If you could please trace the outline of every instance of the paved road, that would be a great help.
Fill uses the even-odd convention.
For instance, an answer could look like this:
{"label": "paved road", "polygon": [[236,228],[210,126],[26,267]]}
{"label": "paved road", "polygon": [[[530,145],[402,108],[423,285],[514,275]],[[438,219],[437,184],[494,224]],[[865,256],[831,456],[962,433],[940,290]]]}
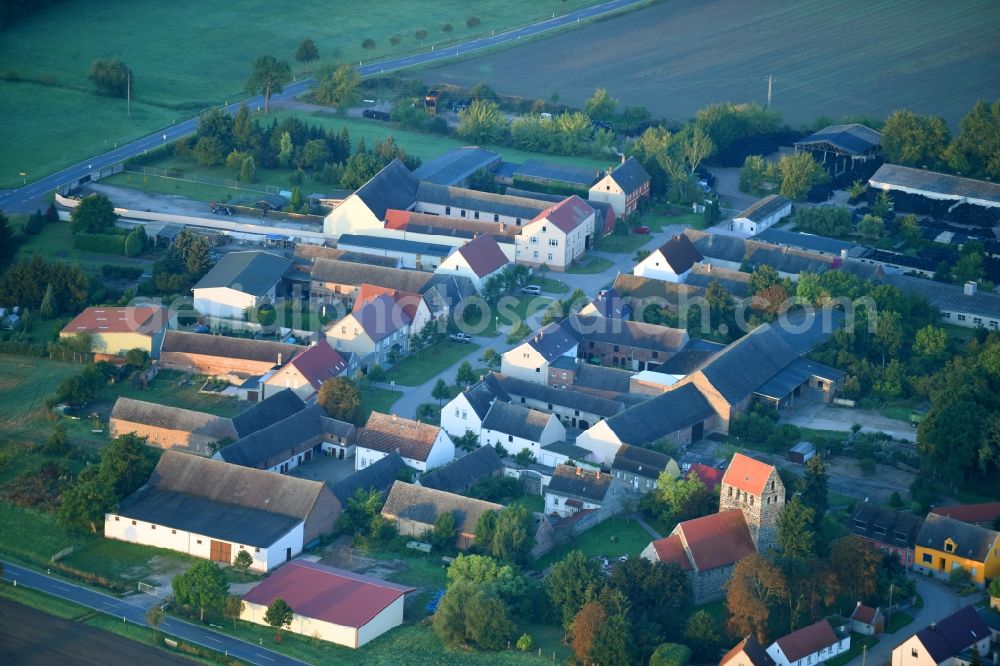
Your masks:
{"label": "paved road", "polygon": [[[359,65],[358,69],[363,77],[436,62],[503,45],[644,3],[647,0],[612,0],[605,3],[582,9],[526,26],[442,49]],[[17,189],[0,193],[0,210],[11,212],[30,212],[40,207],[40,203],[46,194],[69,182],[82,178],[95,171],[192,133],[197,128],[197,117],[170,126],[141,139],[121,146],[111,151],[82,161],[75,165]],[[289,84],[281,95],[272,95],[272,100],[293,97],[307,91],[313,82],[309,77]],[[233,115],[244,101],[252,108],[263,105],[263,97],[257,96],[222,107]]]}
{"label": "paved road", "polygon": [[[147,626],[144,608],[114,597],[5,562],[3,579],[71,601],[118,618],[125,618],[132,623]],[[305,663],[274,651],[239,640],[204,627],[169,617],[160,628],[161,631],[189,642],[228,654],[251,663],[266,666],[300,666]]]}
{"label": "paved road", "polygon": [[[974,603],[982,597],[982,593],[965,597],[960,597],[944,583],[935,579],[931,579],[916,574],[917,590],[924,600],[924,605],[921,609],[912,608],[904,611],[914,617],[914,621],[892,634],[883,634],[878,642],[867,654],[865,661],[866,666],[886,666],[890,661],[892,649],[918,631],[950,615],[961,608]],[[862,657],[858,656],[845,666],[862,666]]]}

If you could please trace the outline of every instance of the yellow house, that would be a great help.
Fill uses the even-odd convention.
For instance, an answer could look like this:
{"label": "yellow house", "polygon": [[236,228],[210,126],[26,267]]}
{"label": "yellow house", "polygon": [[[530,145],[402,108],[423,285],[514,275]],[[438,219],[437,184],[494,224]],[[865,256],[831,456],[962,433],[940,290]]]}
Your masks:
{"label": "yellow house", "polygon": [[88,307],[60,331],[60,338],[67,338],[82,333],[90,335],[92,345],[91,350],[96,353],[112,355],[123,355],[129,350],[137,348],[147,352],[153,359],[158,357],[164,333],[170,322],[170,316],[167,309],[159,306],[137,306],[133,307]]}
{"label": "yellow house", "polygon": [[935,576],[946,577],[955,569],[963,568],[969,572],[972,582],[981,588],[988,580],[1000,575],[1000,532],[973,525],[940,515],[931,513],[927,517],[918,535],[915,546],[915,568]]}

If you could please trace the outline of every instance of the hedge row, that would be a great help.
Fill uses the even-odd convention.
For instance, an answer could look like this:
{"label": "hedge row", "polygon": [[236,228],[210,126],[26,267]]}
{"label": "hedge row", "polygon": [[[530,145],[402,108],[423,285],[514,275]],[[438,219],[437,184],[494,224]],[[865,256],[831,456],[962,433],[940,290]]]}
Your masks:
{"label": "hedge row", "polygon": [[15,340],[5,340],[0,342],[0,353],[12,354],[37,357],[41,358],[48,356],[47,346],[40,344],[36,344],[25,341]]}
{"label": "hedge row", "polygon": [[74,245],[75,249],[110,254],[125,255],[125,236],[120,235],[78,233],[74,235]]}
{"label": "hedge row", "polygon": [[139,267],[111,264],[104,264],[101,268],[103,276],[107,278],[137,279],[143,274],[143,269]]}

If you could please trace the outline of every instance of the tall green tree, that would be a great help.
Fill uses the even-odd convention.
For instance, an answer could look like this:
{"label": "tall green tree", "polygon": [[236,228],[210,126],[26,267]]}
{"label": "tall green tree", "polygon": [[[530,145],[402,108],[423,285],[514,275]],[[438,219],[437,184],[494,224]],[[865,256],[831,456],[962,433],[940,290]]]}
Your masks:
{"label": "tall green tree", "polygon": [[264,98],[264,113],[268,114],[269,100],[272,94],[283,92],[284,86],[292,80],[291,66],[285,61],[280,61],[269,55],[259,57],[253,61],[251,73],[246,85],[246,89],[249,94],[262,94]]}
{"label": "tall green tree", "polygon": [[104,483],[96,466],[90,466],[83,470],[72,485],[63,492],[58,512],[60,523],[71,529],[84,529],[96,534],[99,525],[103,525],[105,513],[113,509],[119,500],[113,489]]}
{"label": "tall green tree", "polygon": [[172,584],[174,596],[177,603],[198,608],[200,620],[204,622],[206,612],[221,612],[229,590],[229,585],[222,569],[213,562],[207,561],[199,561],[193,565],[184,573],[174,577]]}
{"label": "tall green tree", "polygon": [[611,96],[607,90],[603,88],[597,88],[591,98],[585,101],[584,111],[591,119],[599,121],[610,121],[613,117],[616,111],[619,101]]}
{"label": "tall green tree", "polygon": [[804,504],[800,497],[796,495],[782,509],[778,517],[776,543],[784,557],[804,559],[815,555],[815,533],[813,529],[815,513],[812,508]]}
{"label": "tall green tree", "polygon": [[309,64],[319,59],[319,53],[314,41],[310,38],[304,38],[299,44],[295,53],[295,60],[304,65],[308,68]]}
{"label": "tall green tree", "polygon": [[825,179],[825,172],[808,151],[792,155],[783,156],[778,163],[778,170],[781,176],[780,194],[796,201],[804,200],[810,189]]}
{"label": "tall green tree", "polygon": [[468,360],[462,362],[457,370],[456,379],[457,383],[467,386],[472,384],[478,379],[473,370]]}
{"label": "tall green tree", "polygon": [[0,211],[0,261],[4,261],[12,257],[15,253],[17,248],[14,238],[14,233],[9,220],[1,209]]}
{"label": "tall green tree", "polygon": [[604,585],[604,577],[596,562],[588,559],[581,551],[575,550],[553,566],[551,571],[544,581],[545,588],[554,606],[561,612],[564,628],[569,628],[573,619],[594,592]]}
{"label": "tall green tree", "polygon": [[53,291],[52,285],[50,282],[46,288],[45,294],[39,309],[39,311],[43,318],[48,319],[53,319],[58,313],[59,309]]}
{"label": "tall green tree", "polygon": [[350,423],[358,426],[362,425],[361,398],[360,393],[355,384],[349,379],[345,377],[335,377],[324,382],[317,396],[317,403],[323,407],[329,417]]}
{"label": "tall green tree", "polygon": [[360,96],[360,88],[361,80],[360,75],[356,68],[346,63],[324,66],[317,73],[317,83],[314,93],[314,97],[318,103],[336,107],[339,113],[343,113],[351,106],[357,103]]}
{"label": "tall green tree", "polygon": [[86,77],[97,87],[99,94],[116,97],[127,97],[131,78],[132,92],[134,96],[134,78],[132,73],[122,60],[114,59],[99,59],[92,62]]}
{"label": "tall green tree", "polygon": [[801,499],[803,504],[813,510],[814,514],[812,525],[813,531],[817,531],[828,509],[828,478],[826,466],[822,459],[817,455],[811,458],[805,465],[805,474],[801,486]]}
{"label": "tall green tree", "polygon": [[248,550],[242,549],[237,553],[232,565],[239,570],[241,574],[241,579],[245,581],[246,573],[253,564],[253,557]]}
{"label": "tall green tree", "polygon": [[290,627],[294,616],[294,611],[283,598],[279,597],[273,600],[267,607],[264,617],[265,622],[270,626],[275,629],[276,633],[275,640],[280,642],[283,627]]}
{"label": "tall green tree", "polygon": [[465,140],[476,143],[500,143],[506,133],[508,124],[506,118],[496,103],[487,99],[475,99],[469,107],[459,112],[459,126],[456,132]]}
{"label": "tall green tree", "polygon": [[717,657],[722,638],[718,625],[713,616],[704,609],[700,609],[690,617],[684,631],[684,643],[691,648],[695,660],[706,663]]}
{"label": "tall green tree", "polygon": [[973,177],[989,177],[995,179],[1000,178],[1000,98],[990,105],[985,100],[979,100],[961,121],[959,134],[949,146],[946,152],[949,166],[960,174]]}
{"label": "tall green tree", "polygon": [[444,400],[447,400],[451,398],[450,389],[444,379],[439,378],[433,387],[431,393],[431,397],[437,400],[440,406]]}
{"label": "tall green tree", "polygon": [[891,163],[917,167],[937,168],[942,164],[950,139],[950,132],[945,121],[939,117],[922,115],[906,110],[899,110],[891,114],[887,119],[882,129],[882,147],[887,160]]}
{"label": "tall green tree", "polygon": [[767,624],[773,608],[787,597],[787,583],[782,573],[775,564],[762,555],[752,555],[738,562],[727,585],[726,604],[730,614],[728,628],[732,634],[744,636],[752,632],[761,643],[767,643],[768,633]]}
{"label": "tall green tree", "polygon": [[106,233],[113,228],[119,216],[114,212],[114,206],[108,197],[101,193],[95,193],[83,198],[77,207],[70,213],[70,228],[72,233]]}

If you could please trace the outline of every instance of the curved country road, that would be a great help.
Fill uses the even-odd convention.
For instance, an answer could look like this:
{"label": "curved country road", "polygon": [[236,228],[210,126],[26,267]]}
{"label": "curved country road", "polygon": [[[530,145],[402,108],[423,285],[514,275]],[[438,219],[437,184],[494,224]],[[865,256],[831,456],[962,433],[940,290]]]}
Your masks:
{"label": "curved country road", "polygon": [[[0,210],[11,212],[29,212],[39,207],[38,200],[63,185],[86,176],[90,173],[195,132],[198,118],[191,118],[100,155],[84,160],[77,164],[14,190],[0,191]],[[613,0],[508,31],[437,50],[360,65],[358,69],[363,77],[431,63],[491,48],[631,7],[647,3],[649,0]],[[293,97],[308,90],[313,80],[306,78],[287,85],[281,95],[272,95],[272,99]],[[257,96],[222,107],[230,114],[235,114],[241,104],[245,102],[250,107],[263,105],[263,97]]]}

